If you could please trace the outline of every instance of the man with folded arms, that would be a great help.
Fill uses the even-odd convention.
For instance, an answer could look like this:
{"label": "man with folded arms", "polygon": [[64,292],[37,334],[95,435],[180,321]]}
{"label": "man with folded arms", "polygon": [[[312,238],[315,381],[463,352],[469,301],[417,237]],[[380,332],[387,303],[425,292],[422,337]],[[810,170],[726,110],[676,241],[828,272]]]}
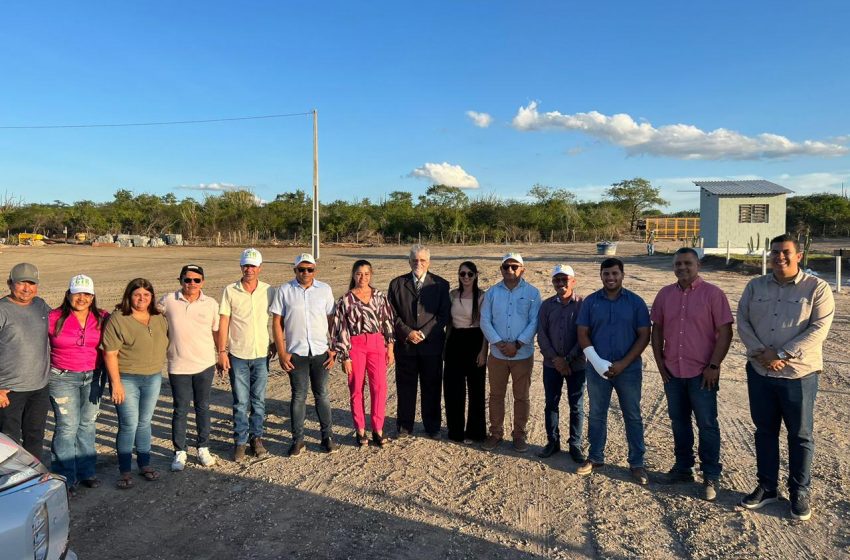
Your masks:
{"label": "man with folded arms", "polygon": [[502,258],[501,267],[502,281],[486,291],[480,314],[481,328],[490,345],[491,353],[487,361],[490,390],[489,402],[490,434],[481,446],[485,450],[494,450],[502,440],[504,432],[505,400],[508,380],[511,379],[514,402],[514,424],[512,434],[514,450],[522,454],[527,451],[526,428],[530,412],[530,402],[529,395],[533,365],[534,337],[536,333],[541,300],[539,290],[522,278],[525,269],[522,256],[518,253],[508,253]]}
{"label": "man with folded arms", "polygon": [[745,347],[748,360],[746,368],[751,417],[755,426],[755,439],[758,485],[754,491],[742,499],[740,506],[749,509],[757,509],[778,500],[779,454],[780,427],[783,421],[787,430],[788,446],[788,482],[792,518],[803,521],[811,517],[810,497],[811,469],[814,451],[813,423],[814,409],[820,373],[823,369],[823,345],[834,317],[835,306],[831,288],[826,282],[801,270],[799,264],[803,255],[796,239],[786,234],[771,239],[770,252],[773,273],[752,279],[745,288],[738,306],[738,334]]}
{"label": "man with folded arms", "polygon": [[648,476],[644,466],[644,429],[640,408],[642,377],[642,353],[650,340],[650,318],[646,304],[640,296],[622,287],[624,275],[623,264],[618,258],[608,258],[601,263],[600,272],[603,288],[585,298],[577,321],[579,342],[588,360],[587,381],[590,408],[588,432],[589,448],[588,459],[577,470],[578,475],[590,475],[594,469],[604,464],[604,450],[607,438],[607,420],[612,390],[616,391],[623,416],[628,447],[628,461],[632,478],[640,485],[648,484]]}
{"label": "man with folded arms", "polygon": [[698,452],[704,485],[704,498],[709,501],[715,501],[722,467],[720,463],[720,432],[717,417],[717,393],[719,386],[720,366],[731,344],[733,319],[728,301],[722,290],[699,277],[700,263],[696,250],[687,247],[676,250],[672,266],[678,282],[661,288],[655,298],[651,309],[653,354],[664,385],[673,434],[675,463],[668,473],[668,482],[694,481],[694,465],[692,417],[695,417],[699,432]]}

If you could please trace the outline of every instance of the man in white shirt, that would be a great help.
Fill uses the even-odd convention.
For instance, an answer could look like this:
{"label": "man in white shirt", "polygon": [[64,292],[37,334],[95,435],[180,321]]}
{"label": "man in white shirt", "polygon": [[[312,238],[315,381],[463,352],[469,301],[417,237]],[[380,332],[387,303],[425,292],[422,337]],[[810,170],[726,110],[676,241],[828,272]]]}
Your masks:
{"label": "man in white shirt", "polygon": [[330,286],[315,279],[317,267],[314,257],[306,252],[295,257],[294,266],[295,278],[277,289],[270,308],[274,338],[282,369],[288,373],[292,389],[292,396],[290,408],[293,441],[288,453],[290,457],[300,456],[304,450],[304,421],[306,413],[306,400],[308,385],[312,390],[321,429],[321,448],[328,453],[335,453],[338,449],[332,438],[332,418],[330,400],[327,384],[330,370],[334,366],[335,354],[329,343],[335,300]]}

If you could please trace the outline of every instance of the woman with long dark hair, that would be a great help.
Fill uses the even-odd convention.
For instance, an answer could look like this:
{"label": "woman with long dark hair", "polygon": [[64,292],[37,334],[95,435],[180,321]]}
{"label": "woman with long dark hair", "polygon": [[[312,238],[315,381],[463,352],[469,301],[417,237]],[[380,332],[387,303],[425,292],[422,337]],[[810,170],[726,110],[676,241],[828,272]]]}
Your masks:
{"label": "woman with long dark hair", "polygon": [[52,456],[51,471],[65,477],[70,494],[74,494],[80,484],[89,488],[99,487],[100,481],[95,477],[96,454],[96,419],[99,409],[103,386],[102,356],[99,349],[101,344],[103,325],[109,313],[98,308],[92,278],[82,274],[72,277],[60,307],[51,311],[48,317],[48,331],[51,365],[49,383],[49,393],[55,420],[55,427],[51,447]]}
{"label": "woman with long dark hair", "polygon": [[112,399],[116,406],[118,418],[118,429],[116,444],[121,476],[117,483],[119,489],[128,489],[132,487],[132,454],[135,446],[139,474],[148,482],[159,479],[159,474],[150,464],[151,436],[151,421],[159,395],[162,377],[161,371],[165,361],[168,342],[168,327],[165,319],[156,307],[154,286],[145,278],[136,278],[128,283],[121,301],[105,326],[103,339],[104,359],[109,378]]}
{"label": "woman with long dark hair", "polygon": [[[485,292],[478,287],[478,269],[472,261],[464,261],[458,268],[459,287],[450,292],[451,304],[451,320],[446,343],[444,377],[444,394],[449,439],[456,442],[471,441],[483,441],[486,437],[485,402],[485,369],[489,346],[480,328],[480,308]],[[468,391],[468,414],[466,408]]]}
{"label": "woman with long dark hair", "polygon": [[368,260],[359,260],[354,263],[348,292],[337,301],[333,331],[334,347],[348,377],[351,410],[355,429],[355,441],[359,447],[368,446],[369,440],[366,435],[364,396],[365,381],[368,376],[372,433],[372,442],[382,448],[389,440],[383,435],[383,428],[387,391],[387,367],[394,363],[393,347],[394,341],[392,309],[385,295],[371,286],[372,266]]}

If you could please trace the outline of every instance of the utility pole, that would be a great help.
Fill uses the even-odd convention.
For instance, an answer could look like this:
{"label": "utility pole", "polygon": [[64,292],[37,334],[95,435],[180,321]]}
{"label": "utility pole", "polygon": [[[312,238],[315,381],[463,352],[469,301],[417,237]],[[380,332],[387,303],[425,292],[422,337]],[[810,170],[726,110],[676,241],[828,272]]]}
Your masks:
{"label": "utility pole", "polygon": [[317,109],[312,111],[313,117],[313,203],[312,226],[312,253],[315,259],[319,259],[320,255],[320,237],[319,214],[319,187],[318,164],[318,122]]}

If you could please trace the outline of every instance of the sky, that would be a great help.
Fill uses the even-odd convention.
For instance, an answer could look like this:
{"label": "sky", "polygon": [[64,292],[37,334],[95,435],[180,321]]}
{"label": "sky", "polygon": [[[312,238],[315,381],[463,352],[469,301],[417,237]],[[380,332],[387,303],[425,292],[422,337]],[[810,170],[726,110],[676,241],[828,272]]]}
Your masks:
{"label": "sky", "polygon": [[[570,190],[580,200],[599,200],[608,185],[641,176],[660,189],[670,211],[699,207],[693,180],[768,179],[802,194],[850,191],[850,43],[845,39],[850,7],[847,1],[577,2],[441,1],[297,2],[184,2],[180,1],[0,3],[0,194],[26,202],[110,201],[117,190],[200,199],[227,189],[248,188],[264,201],[312,184],[312,110],[318,110],[320,200],[380,200],[396,189],[420,195],[434,182],[464,188],[469,196],[525,197],[534,183]],[[42,126],[141,123],[283,115],[288,117],[164,126],[68,128],[15,128]]]}

